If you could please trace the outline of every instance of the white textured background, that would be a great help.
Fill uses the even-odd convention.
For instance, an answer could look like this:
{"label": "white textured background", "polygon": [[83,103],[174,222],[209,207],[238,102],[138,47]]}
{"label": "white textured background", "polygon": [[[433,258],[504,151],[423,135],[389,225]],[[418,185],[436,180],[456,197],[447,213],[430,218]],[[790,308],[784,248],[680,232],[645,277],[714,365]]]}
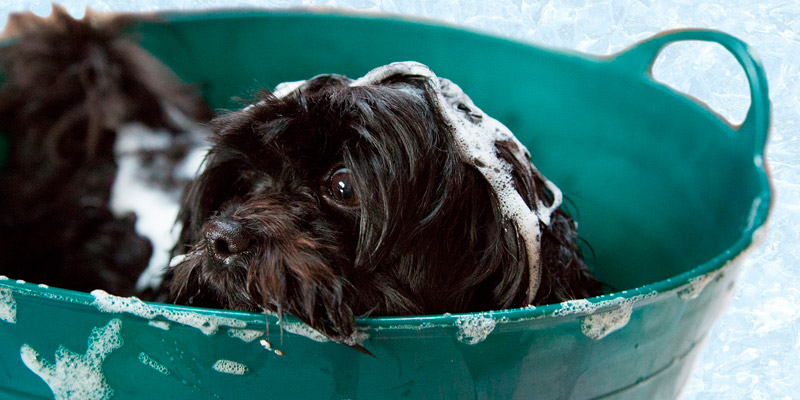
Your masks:
{"label": "white textured background", "polygon": [[[773,126],[767,154],[776,194],[766,242],[749,255],[729,308],[712,331],[704,351],[686,388],[684,399],[800,399],[800,1],[756,0],[709,1],[599,0],[508,1],[502,0],[465,1],[447,0],[331,0],[327,1],[187,0],[63,0],[62,4],[75,16],[83,16],[86,6],[98,11],[128,11],[230,7],[278,7],[312,5],[336,6],[350,9],[398,13],[436,19],[524,41],[596,54],[611,54],[660,31],[682,27],[699,27],[723,30],[748,42],[762,59],[767,72],[773,109]],[[734,59],[717,45],[685,43],[667,47],[654,67],[657,78],[702,100],[734,122],[741,122],[750,103],[746,80]],[[30,10],[40,15],[50,14],[50,0],[0,0],[0,30],[11,12]]]}

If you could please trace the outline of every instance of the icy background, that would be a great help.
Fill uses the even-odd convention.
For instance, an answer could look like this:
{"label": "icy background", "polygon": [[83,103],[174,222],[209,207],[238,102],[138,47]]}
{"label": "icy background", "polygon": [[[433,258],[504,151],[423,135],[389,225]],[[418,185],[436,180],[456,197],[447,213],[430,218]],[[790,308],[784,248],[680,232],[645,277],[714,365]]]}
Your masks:
{"label": "icy background", "polygon": [[[763,62],[767,72],[773,109],[773,125],[767,155],[776,194],[766,242],[748,256],[730,307],[714,328],[685,391],[684,399],[800,399],[800,222],[800,2],[772,0],[760,1],[741,0],[729,1],[580,0],[528,1],[481,0],[467,1],[445,0],[331,0],[327,1],[251,0],[144,0],[134,1],[64,0],[62,4],[76,17],[82,16],[87,6],[98,11],[129,11],[231,7],[278,7],[318,5],[419,16],[452,23],[502,36],[544,45],[597,54],[615,53],[640,40],[667,29],[690,27],[714,28],[733,34],[751,45]],[[668,47],[659,58],[653,70],[659,80],[703,100],[734,123],[742,121],[750,103],[745,76],[732,57],[717,45],[683,43]],[[50,0],[0,0],[0,30],[10,12],[30,10],[40,15],[50,14]]]}

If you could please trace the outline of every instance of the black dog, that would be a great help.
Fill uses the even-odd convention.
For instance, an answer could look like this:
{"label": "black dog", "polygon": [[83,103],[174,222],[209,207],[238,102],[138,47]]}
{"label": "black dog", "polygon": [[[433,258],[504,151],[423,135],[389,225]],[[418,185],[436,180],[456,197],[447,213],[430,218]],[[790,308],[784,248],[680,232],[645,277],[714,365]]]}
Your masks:
{"label": "black dog", "polygon": [[188,189],[180,214],[183,230],[175,253],[182,254],[168,274],[169,298],[176,303],[243,310],[290,313],[336,341],[354,345],[354,317],[366,316],[474,312],[549,303],[598,295],[601,287],[582,262],[573,221],[559,208],[560,192],[534,169],[527,153],[505,127],[478,110],[456,85],[436,77],[420,63],[399,63],[380,68],[356,81],[332,74],[278,87],[275,93],[264,93],[256,104],[213,120],[214,133],[204,172]]}
{"label": "black dog", "polygon": [[135,122],[152,128],[172,131],[174,137],[184,130],[183,121],[177,114],[200,120],[210,117],[210,111],[191,89],[179,83],[172,73],[124,33],[134,19],[128,16],[105,17],[91,16],[79,21],[70,17],[65,10],[56,7],[51,18],[40,18],[30,13],[11,15],[6,33],[15,38],[0,53],[2,88],[0,92],[0,129],[11,141],[10,157],[0,171],[0,275],[84,291],[100,288],[122,295],[134,294],[136,281],[151,258],[153,243],[135,229],[138,215],[111,209],[112,187],[119,171],[114,149],[118,131],[128,123]]}

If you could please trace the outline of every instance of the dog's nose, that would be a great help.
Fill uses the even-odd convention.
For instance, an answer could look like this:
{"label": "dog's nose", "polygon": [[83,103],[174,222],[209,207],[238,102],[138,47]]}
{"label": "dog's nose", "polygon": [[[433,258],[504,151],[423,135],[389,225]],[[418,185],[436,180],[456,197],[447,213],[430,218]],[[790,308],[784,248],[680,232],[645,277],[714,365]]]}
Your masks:
{"label": "dog's nose", "polygon": [[205,228],[206,245],[208,250],[213,257],[220,262],[224,262],[231,256],[238,254],[246,250],[249,245],[249,239],[246,237],[240,224],[234,221],[228,220],[213,220]]}

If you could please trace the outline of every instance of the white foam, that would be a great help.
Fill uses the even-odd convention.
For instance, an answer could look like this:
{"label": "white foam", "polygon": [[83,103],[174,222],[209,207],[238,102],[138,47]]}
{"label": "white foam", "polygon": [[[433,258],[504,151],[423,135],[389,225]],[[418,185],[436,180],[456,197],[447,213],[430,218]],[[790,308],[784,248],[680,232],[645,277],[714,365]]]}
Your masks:
{"label": "white foam", "polygon": [[291,323],[283,321],[279,323],[280,327],[285,331],[290,333],[299,335],[304,336],[318,342],[326,342],[331,340],[323,334],[313,328],[302,322]]}
{"label": "white foam", "polygon": [[188,254],[182,254],[174,256],[170,261],[169,264],[169,268],[173,268],[184,261],[188,256]]}
{"label": "white foam", "polygon": [[0,280],[9,280],[9,278],[3,275],[0,275]]}
{"label": "white foam", "polygon": [[237,338],[245,342],[249,343],[260,337],[264,335],[264,332],[258,330],[248,329],[229,329],[227,334],[231,337]]}
{"label": "white foam", "polygon": [[148,321],[148,325],[149,325],[162,330],[169,330],[171,326],[169,322],[165,321],[164,321],[150,320],[152,321]]}
{"label": "white foam", "polygon": [[273,95],[278,98],[282,98],[294,91],[304,84],[307,80],[302,80],[298,81],[284,82],[277,85],[273,91]]}
{"label": "white foam", "polygon": [[462,342],[470,345],[474,345],[485,340],[494,329],[496,325],[497,321],[491,318],[481,315],[467,315],[457,319],[456,324],[458,328],[457,339]]}
{"label": "white foam", "polygon": [[[530,266],[527,299],[528,303],[532,302],[540,285],[541,273],[540,249],[541,243],[541,233],[540,222],[549,225],[551,214],[561,205],[562,195],[559,189],[551,182],[542,176],[529,160],[529,154],[525,148],[503,124],[483,113],[457,85],[446,79],[437,77],[427,66],[416,62],[399,62],[376,68],[363,77],[352,82],[350,86],[363,86],[377,83],[391,76],[398,75],[414,75],[428,78],[436,93],[441,113],[447,122],[453,129],[462,160],[478,169],[490,185],[495,193],[504,216],[514,222],[525,244]],[[511,164],[497,157],[496,142],[511,142],[513,154],[522,165],[530,165],[533,172],[541,178],[554,197],[552,204],[546,205],[537,199],[536,210],[530,210],[514,186]],[[458,108],[467,108],[466,112]]]}
{"label": "white foam", "polygon": [[169,375],[170,371],[166,367],[152,359],[150,356],[143,352],[140,352],[138,358],[141,363],[152,368],[160,373],[165,375]]}
{"label": "white foam", "polygon": [[9,288],[0,288],[0,319],[8,323],[15,324],[17,320],[17,305],[15,300],[13,296],[13,291]]}
{"label": "white foam", "polygon": [[349,346],[362,345],[368,340],[370,336],[367,332],[357,329],[349,336],[343,339],[341,342]]}
{"label": "white foam", "polygon": [[609,311],[592,314],[583,318],[581,322],[581,330],[583,334],[592,339],[598,340],[627,325],[632,314],[633,306],[633,301],[623,303],[617,308]]}
{"label": "white foam", "polygon": [[598,304],[590,302],[586,299],[579,299],[575,300],[570,300],[560,303],[561,308],[553,312],[553,316],[560,316],[576,314],[583,314],[592,312],[598,308]]}
{"label": "white foam", "polygon": [[[169,262],[170,253],[178,238],[180,227],[175,226],[180,206],[179,199],[186,182],[192,179],[201,167],[208,147],[203,138],[209,136],[205,129],[195,124],[189,124],[186,128],[191,130],[176,136],[166,131],[152,130],[142,124],[135,123],[125,125],[118,130],[114,147],[114,152],[118,167],[117,173],[111,191],[110,207],[117,217],[133,212],[136,216],[135,230],[141,235],[147,238],[153,246],[153,252],[146,268],[137,281],[137,290],[156,289],[160,285]],[[185,158],[176,164],[170,176],[183,184],[168,188],[162,188],[145,179],[143,172],[147,170],[143,161],[147,152],[164,152],[175,146],[178,140],[190,141],[193,147]]]}
{"label": "white foam", "polygon": [[[586,302],[592,305],[585,305],[572,310],[573,312],[590,313],[581,319],[581,330],[583,334],[592,339],[597,340],[601,339],[627,325],[630,320],[635,303],[656,296],[655,292],[647,294],[634,296],[628,298],[620,297],[595,303]],[[608,311],[597,312],[597,310],[603,309],[611,307]],[[561,315],[566,315],[570,313],[565,313]]]}
{"label": "white foam", "polygon": [[222,359],[216,361],[212,367],[216,371],[222,373],[237,375],[245,375],[250,369],[244,364],[233,361]]}
{"label": "white foam", "polygon": [[[279,99],[286,97],[289,94],[300,88],[308,80],[300,80],[298,81],[289,81],[280,83],[276,86],[272,92],[273,96]],[[267,101],[261,100],[242,109],[242,111],[248,111],[253,109],[254,107],[266,104]]]}
{"label": "white foam", "polygon": [[52,391],[56,400],[76,399],[97,400],[110,399],[113,395],[113,390],[108,384],[103,373],[102,363],[109,354],[124,344],[121,334],[121,320],[113,319],[104,328],[93,328],[88,340],[87,350],[85,354],[77,354],[60,345],[55,354],[55,365],[40,358],[38,352],[27,344],[22,345],[20,352],[22,360],[27,367],[45,381]]}
{"label": "white foam", "polygon": [[[331,340],[322,333],[302,322],[288,322],[284,320],[280,320],[276,323],[286,332],[306,337],[318,342],[327,342]],[[342,343],[351,346],[364,343],[369,337],[369,333],[357,329],[348,337],[343,339]]]}
{"label": "white foam", "polygon": [[189,152],[181,163],[176,166],[176,170],[173,172],[176,178],[186,180],[188,181],[194,179],[202,169],[204,165],[205,159],[209,149],[207,146],[200,146],[195,148]]}
{"label": "white foam", "polygon": [[100,310],[104,312],[115,313],[129,313],[147,319],[152,319],[160,316],[174,322],[199,329],[206,335],[211,335],[216,333],[220,326],[224,326],[238,328],[246,328],[247,322],[232,318],[228,318],[202,314],[188,311],[180,311],[169,308],[158,308],[147,304],[135,297],[120,297],[109,294],[101,290],[95,290],[90,293],[95,299],[92,304]]}
{"label": "white foam", "polygon": [[150,240],[153,250],[147,269],[142,273],[137,283],[137,289],[155,288],[159,285],[163,275],[163,271],[169,260],[169,253],[177,238],[176,233],[172,230],[179,210],[178,198],[165,193],[140,179],[139,174],[143,167],[140,159],[135,153],[128,155],[123,153],[129,142],[139,139],[144,144],[157,141],[152,137],[166,139],[165,147],[169,145],[167,132],[161,135],[147,134],[138,129],[124,127],[118,131],[115,149],[118,166],[117,176],[112,187],[111,208],[118,217],[132,211],[136,216],[136,231]]}
{"label": "white foam", "polygon": [[718,269],[709,273],[695,277],[689,280],[689,284],[684,288],[678,291],[678,296],[679,298],[688,300],[697,298],[707,285],[721,273],[721,269]]}

